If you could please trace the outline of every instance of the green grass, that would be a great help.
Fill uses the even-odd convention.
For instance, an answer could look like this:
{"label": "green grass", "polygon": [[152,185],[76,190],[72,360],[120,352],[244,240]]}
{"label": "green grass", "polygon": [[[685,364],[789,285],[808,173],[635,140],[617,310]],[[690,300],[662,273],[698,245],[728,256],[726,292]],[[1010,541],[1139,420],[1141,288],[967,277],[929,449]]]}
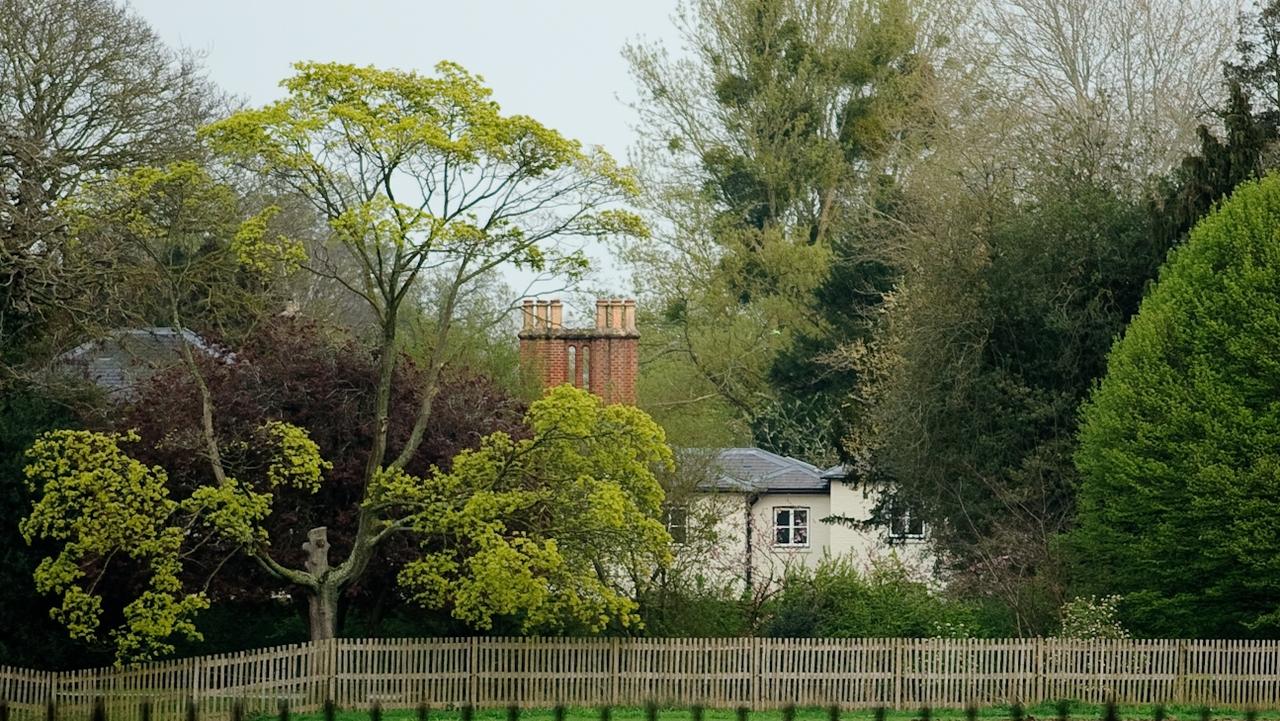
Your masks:
{"label": "green grass", "polygon": [[[1073,721],[1096,721],[1102,719],[1105,709],[1101,706],[1085,704],[1071,704],[1070,717]],[[1117,708],[1119,718],[1125,721],[1151,721],[1155,713],[1155,706],[1122,706]],[[1058,717],[1056,704],[1042,704],[1025,708],[1026,721],[1051,721]],[[1199,707],[1170,706],[1166,708],[1166,721],[1198,721],[1201,711]],[[646,721],[646,710],[635,707],[618,707],[611,710],[611,721]],[[568,708],[565,721],[600,721],[599,709],[581,708]],[[827,721],[829,717],[826,708],[798,708],[795,714],[795,721]],[[689,708],[661,708],[658,715],[658,721],[692,721]],[[1011,718],[1010,707],[997,706],[978,709],[977,718],[988,721]],[[932,721],[963,721],[966,717],[963,709],[932,709],[930,713]],[[387,709],[382,712],[383,721],[416,721],[416,711],[412,709]],[[507,721],[507,711],[503,709],[476,709],[473,721]],[[521,712],[519,721],[554,721],[552,709],[528,709]],[[336,715],[337,721],[369,721],[368,709],[340,709]],[[730,709],[705,709],[703,721],[736,721],[736,713]],[[920,710],[902,711],[886,710],[885,721],[916,721],[922,718]],[[840,716],[841,721],[875,721],[875,711],[869,710],[843,711]],[[428,721],[460,721],[459,711],[430,709]],[[781,710],[750,712],[748,721],[782,721]],[[1245,719],[1244,712],[1230,709],[1211,709],[1212,719]],[[1260,711],[1256,716],[1259,721],[1280,721],[1280,711]],[[291,721],[323,721],[323,714],[292,714]]]}

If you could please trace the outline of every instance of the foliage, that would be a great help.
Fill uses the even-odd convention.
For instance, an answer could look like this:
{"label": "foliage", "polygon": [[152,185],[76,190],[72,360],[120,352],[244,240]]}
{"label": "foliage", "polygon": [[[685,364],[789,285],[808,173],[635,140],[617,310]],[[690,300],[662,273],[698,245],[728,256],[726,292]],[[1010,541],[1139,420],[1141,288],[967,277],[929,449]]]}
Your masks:
{"label": "foliage", "polygon": [[879,511],[896,502],[912,506],[930,526],[933,541],[964,592],[999,596],[1015,613],[1020,633],[1046,633],[1062,600],[1052,539],[1072,521],[1076,476],[1071,460],[1077,406],[1103,369],[1108,346],[1133,311],[1160,257],[1151,252],[1143,208],[1107,188],[1071,176],[1043,179],[1030,199],[1016,205],[1009,197],[961,197],[962,209],[946,209],[947,218],[923,230],[922,253],[893,299],[886,332],[868,362],[874,371],[864,395],[873,400],[871,432],[850,440],[866,474],[876,474],[895,488]]}
{"label": "foliage", "polygon": [[107,0],[9,0],[0,5],[0,151],[0,362],[21,366],[48,356],[33,357],[32,350],[54,347],[70,321],[92,321],[101,308],[89,297],[72,292],[87,278],[105,283],[106,269],[86,258],[68,259],[67,219],[59,206],[88,178],[145,164],[162,164],[196,155],[195,129],[208,119],[219,98],[194,57],[170,50],[132,8]]}
{"label": "foliage", "polygon": [[894,559],[883,560],[862,573],[847,560],[826,560],[815,569],[795,571],[786,578],[770,609],[772,615],[764,629],[764,635],[779,637],[928,637],[943,633],[962,636],[987,635],[976,627],[977,615],[974,606],[948,599],[932,591]]}
{"label": "foliage", "polygon": [[[284,562],[302,564],[307,529],[326,525],[331,543],[340,548],[348,547],[357,531],[358,518],[353,512],[363,492],[364,451],[373,437],[371,409],[376,391],[377,362],[370,348],[347,331],[300,318],[274,318],[256,328],[236,347],[235,364],[201,358],[200,369],[212,394],[219,399],[218,438],[230,474],[241,478],[272,463],[261,430],[277,420],[310,430],[308,438],[319,446],[319,455],[333,465],[316,491],[291,485],[273,491],[280,500],[263,524],[275,552]],[[199,394],[191,374],[181,367],[154,376],[110,421],[116,429],[137,429],[142,441],[131,451],[135,457],[166,469],[175,494],[189,494],[216,481],[203,454]],[[417,475],[427,474],[432,466],[447,468],[454,455],[498,430],[520,438],[529,432],[522,422],[525,406],[486,378],[452,368],[445,375],[435,406],[436,419],[406,469]],[[259,577],[252,558],[225,558],[233,549],[212,541],[187,559],[191,583],[208,581],[210,598],[216,604],[239,602],[268,603],[280,593],[298,594],[288,586]],[[382,618],[405,602],[393,583],[401,566],[417,554],[416,544],[405,538],[391,538],[381,547],[370,571],[346,588],[340,609],[345,617],[358,616],[375,632]],[[393,443],[402,443],[410,431],[420,399],[423,371],[421,364],[402,357],[394,381],[399,390],[391,405],[389,433]]]}
{"label": "foliage", "polygon": [[[118,443],[138,439],[133,436],[62,430],[41,435],[27,452],[26,478],[39,499],[19,527],[28,544],[38,537],[60,542],[61,552],[42,561],[34,574],[38,592],[59,594],[62,604],[53,610],[53,617],[68,628],[73,638],[88,640],[97,637],[103,609],[101,596],[94,593],[108,566],[115,560],[139,566],[146,577],[146,590],[123,609],[124,624],[113,632],[119,658],[146,660],[172,650],[165,640],[174,635],[193,637],[196,633],[190,617],[208,604],[203,594],[182,592],[180,551],[185,531],[171,521],[180,504],[169,497],[164,470],[146,466],[126,456]],[[86,566],[96,566],[96,576],[87,574]]]}
{"label": "foliage", "polygon": [[[830,317],[859,318],[864,297],[838,294],[839,309],[826,316],[814,291],[834,272],[842,273],[857,264],[833,264],[834,255],[876,258],[854,231],[862,205],[903,139],[907,120],[925,76],[915,55],[915,29],[909,4],[899,0],[828,3],[799,0],[706,0],[683,7],[677,21],[694,57],[688,61],[673,61],[660,46],[632,45],[625,51],[640,89],[639,113],[649,185],[648,208],[660,232],[649,242],[620,249],[636,270],[636,282],[662,312],[664,344],[648,346],[668,364],[682,363],[693,369],[699,401],[681,408],[686,413],[708,404],[713,418],[726,407],[771,450],[792,452],[821,463],[834,457],[840,425],[816,435],[804,425],[840,403],[825,396],[833,389],[821,381],[837,374],[784,369],[788,392],[781,398],[772,386],[777,355],[796,343],[835,344],[846,327],[826,323]],[[855,337],[865,329],[853,321]]]}
{"label": "foliage", "polygon": [[213,178],[208,168],[187,160],[160,167],[145,167],[89,180],[64,206],[74,244],[67,254],[86,263],[111,262],[119,266],[109,276],[85,281],[79,291],[102,312],[93,327],[180,326],[196,328],[234,343],[259,322],[267,312],[284,305],[285,280],[294,269],[302,252],[299,242],[285,237],[275,218],[279,208],[269,207],[259,213],[249,213],[237,189]]}
{"label": "foliage", "polygon": [[640,612],[646,634],[656,637],[677,637],[700,638],[749,636],[754,633],[753,620],[743,599],[729,589],[716,587],[702,579],[696,579],[688,585],[661,585],[649,594],[640,598]]}
{"label": "foliage", "polygon": [[[241,277],[255,280],[297,264],[344,287],[364,304],[377,326],[368,406],[355,408],[369,423],[365,447],[344,446],[346,456],[359,455],[357,482],[340,488],[341,505],[315,506],[321,523],[307,530],[306,557],[275,545],[270,526],[277,507],[289,516],[298,507],[273,504],[277,494],[321,494],[331,485],[317,478],[328,469],[304,427],[280,426],[276,417],[236,429],[228,441],[220,431],[224,399],[214,394],[209,369],[186,343],[178,348],[196,400],[194,435],[160,435],[152,449],[181,444],[207,469],[207,478],[184,474],[187,496],[176,503],[193,533],[182,538],[222,558],[205,559],[209,578],[242,554],[274,581],[295,589],[309,601],[312,637],[327,638],[337,631],[340,594],[362,579],[382,546],[411,528],[401,523],[387,489],[412,490],[409,466],[417,460],[437,412],[458,304],[476,281],[507,265],[576,277],[585,263],[564,240],[644,233],[642,224],[616,204],[638,190],[632,175],[600,150],[589,151],[526,116],[504,116],[480,79],[451,63],[440,64],[437,76],[309,62],[285,83],[288,96],[263,108],[243,110],[204,129],[203,136],[222,156],[274,186],[290,188],[320,212],[342,253],[303,258],[291,237],[270,228],[280,213],[270,208],[228,221],[219,212],[230,198],[189,165],[137,170],[105,185],[86,214],[97,238],[122,240],[163,297],[170,325],[183,328],[199,312],[220,318],[220,297],[200,294],[195,262],[170,262],[197,247],[203,231],[225,239],[216,252]],[[492,534],[457,552],[458,563],[477,555],[467,571],[491,581],[512,557],[529,559],[527,579],[535,585],[537,573],[578,571],[581,558],[557,551],[549,534],[538,541]],[[574,601],[578,618],[594,614],[587,626],[598,626],[614,614],[629,616],[627,602],[596,588],[594,598],[556,596],[557,604],[525,595],[490,604],[477,594],[458,606],[476,623],[531,603],[545,615]],[[422,360],[412,391],[397,387],[403,347],[401,313],[412,307],[430,274],[440,277],[429,336],[419,340]],[[414,397],[416,404],[391,448],[393,397]],[[350,528],[341,562],[329,564],[328,524]],[[428,550],[417,577],[429,584],[445,576]],[[183,190],[189,186],[208,192],[213,202],[187,207]],[[520,504],[490,508],[490,528]],[[124,635],[117,648],[127,655],[140,634]],[[470,575],[448,576],[463,594]],[[94,513],[93,506],[60,509],[68,513]],[[165,628],[144,629],[158,644]],[[445,480],[450,472],[426,470],[427,476]],[[188,306],[194,296],[208,305]],[[371,503],[375,490],[385,503]]]}
{"label": "foliage", "polygon": [[18,529],[21,519],[30,509],[32,497],[23,476],[24,452],[42,432],[77,423],[71,408],[88,400],[78,394],[16,382],[0,393],[0,603],[6,610],[7,623],[0,625],[0,656],[6,663],[31,667],[65,667],[97,656],[60,638],[65,636],[50,618],[48,600],[36,593],[31,580],[45,549],[28,547]]}
{"label": "foliage", "polygon": [[1118,605],[1120,600],[1119,596],[1112,595],[1099,598],[1095,596],[1077,597],[1063,606],[1061,627],[1059,637],[1078,639],[1125,639],[1131,637],[1120,622]]}
{"label": "foliage", "polygon": [[1226,105],[1218,111],[1223,125],[1221,138],[1203,124],[1198,129],[1200,145],[1199,153],[1188,155],[1151,201],[1149,211],[1153,227],[1153,239],[1158,250],[1166,250],[1183,241],[1195,223],[1242,182],[1258,177],[1274,162],[1269,159],[1270,149],[1277,140],[1277,126],[1262,119],[1268,111],[1259,112],[1254,109],[1252,100],[1240,83],[1232,81],[1227,84],[1229,93]]}
{"label": "foliage", "polygon": [[431,609],[450,605],[454,616],[486,629],[495,616],[523,613],[525,629],[556,628],[572,621],[597,632],[613,621],[627,628],[639,620],[628,590],[668,562],[670,538],[659,518],[664,493],[653,471],[672,463],[662,429],[635,407],[604,404],[596,395],[564,385],[532,404],[526,418],[532,437],[517,440],[501,432],[486,437],[477,449],[459,452],[448,472],[436,470],[421,480],[402,474],[382,476],[371,495],[372,505],[401,507],[408,511],[398,523],[424,538],[423,555],[405,565],[399,580],[416,602]]}
{"label": "foliage", "polygon": [[1086,592],[1107,578],[1106,591],[1124,595],[1126,616],[1136,633],[1158,635],[1246,636],[1270,633],[1280,619],[1280,593],[1274,570],[1280,543],[1273,521],[1277,512],[1274,457],[1277,422],[1273,342],[1280,316],[1275,290],[1278,247],[1274,230],[1280,219],[1280,179],[1242,184],[1222,206],[1195,227],[1186,245],[1174,251],[1139,313],[1111,352],[1105,378],[1084,408],[1076,462],[1081,474],[1079,527],[1070,538],[1081,568],[1089,569],[1076,580]]}

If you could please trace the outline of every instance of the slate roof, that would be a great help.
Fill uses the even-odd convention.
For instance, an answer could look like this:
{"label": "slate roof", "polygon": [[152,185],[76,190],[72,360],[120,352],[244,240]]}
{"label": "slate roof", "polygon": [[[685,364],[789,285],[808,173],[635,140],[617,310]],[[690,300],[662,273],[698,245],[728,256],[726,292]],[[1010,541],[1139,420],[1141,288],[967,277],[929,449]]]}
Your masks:
{"label": "slate roof", "polygon": [[710,474],[713,478],[699,485],[706,490],[746,492],[799,493],[828,492],[830,482],[822,477],[821,470],[808,463],[755,448],[729,448],[716,451]]}
{"label": "slate roof", "polygon": [[852,473],[852,469],[842,464],[838,464],[827,469],[822,472],[821,477],[829,481],[843,480],[849,477]]}
{"label": "slate roof", "polygon": [[230,361],[235,357],[215,347],[190,330],[167,327],[147,327],[143,328],[117,330],[101,338],[86,342],[59,357],[58,366],[73,371],[112,394],[128,393],[132,388],[158,372],[181,362],[181,344],[185,342],[208,356]]}

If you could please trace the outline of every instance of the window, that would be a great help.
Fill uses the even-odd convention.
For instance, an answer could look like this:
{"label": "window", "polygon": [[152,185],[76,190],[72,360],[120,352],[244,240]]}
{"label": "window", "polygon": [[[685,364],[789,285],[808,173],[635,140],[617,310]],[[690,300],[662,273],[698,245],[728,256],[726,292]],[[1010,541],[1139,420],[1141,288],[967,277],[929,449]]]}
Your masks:
{"label": "window", "polygon": [[568,346],[567,351],[567,382],[575,387],[578,386],[577,367],[577,350],[575,346]]}
{"label": "window", "polygon": [[906,505],[895,504],[891,509],[889,521],[889,539],[899,541],[918,539],[923,539],[925,535],[925,530],[923,521],[916,512]]}
{"label": "window", "polygon": [[774,531],[775,545],[784,546],[809,546],[808,526],[809,509],[805,507],[774,507]]}
{"label": "window", "polygon": [[669,534],[675,544],[683,544],[687,542],[688,532],[688,515],[687,508],[680,506],[667,507],[664,511],[664,522]]}

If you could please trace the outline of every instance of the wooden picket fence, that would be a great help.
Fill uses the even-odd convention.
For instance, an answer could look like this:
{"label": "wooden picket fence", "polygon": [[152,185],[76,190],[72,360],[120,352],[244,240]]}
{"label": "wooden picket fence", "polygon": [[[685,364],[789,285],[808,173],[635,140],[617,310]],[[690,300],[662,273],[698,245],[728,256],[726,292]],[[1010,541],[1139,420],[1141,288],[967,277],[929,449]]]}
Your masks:
{"label": "wooden picket fence", "polygon": [[42,672],[0,666],[0,700],[7,701],[14,720],[43,719],[48,702],[57,704],[59,721],[87,718],[96,699],[103,698],[110,719],[133,719],[143,700],[152,702],[154,721],[182,718],[189,698],[204,718],[228,718],[237,701],[250,713],[272,713],[282,700],[301,713],[319,709],[327,698],[346,708],[378,703],[385,707],[491,707],[515,704],[525,707],[667,704],[766,709],[787,705],[910,708],[1045,702],[1064,699],[1101,703],[1112,699],[1121,704],[1185,704],[1280,710],[1280,641],[1168,640],[1087,641],[1060,639],[804,639],[438,638],[434,639],[339,639],[139,665],[65,672]]}

